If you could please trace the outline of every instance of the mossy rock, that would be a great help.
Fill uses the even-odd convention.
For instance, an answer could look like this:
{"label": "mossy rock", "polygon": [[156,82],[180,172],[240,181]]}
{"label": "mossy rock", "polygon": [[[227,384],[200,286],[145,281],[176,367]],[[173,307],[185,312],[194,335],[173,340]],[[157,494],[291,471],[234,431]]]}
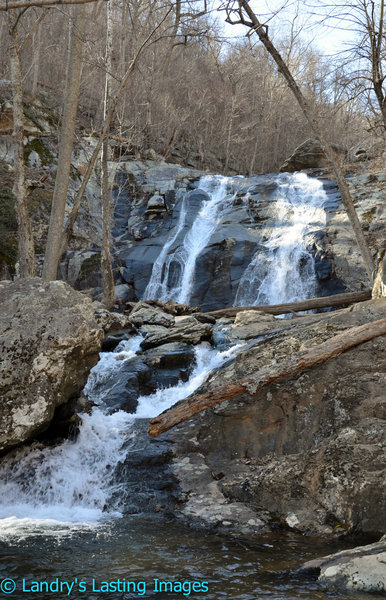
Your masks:
{"label": "mossy rock", "polygon": [[375,215],[376,209],[376,207],[373,207],[373,208],[366,212],[362,214],[362,215],[361,219],[366,222],[370,224],[373,220]]}
{"label": "mossy rock", "polygon": [[80,280],[84,279],[96,271],[100,271],[100,262],[101,258],[99,253],[96,253],[83,261],[80,271],[78,279]]}
{"label": "mossy rock", "polygon": [[24,161],[27,165],[31,152],[36,152],[39,157],[41,162],[41,166],[45,166],[54,163],[54,158],[50,151],[46,147],[44,143],[40,138],[34,138],[29,141],[24,148]]}
{"label": "mossy rock", "polygon": [[14,204],[14,198],[11,190],[6,188],[4,189],[0,189],[0,229],[7,231],[17,231],[17,221],[15,209]]}

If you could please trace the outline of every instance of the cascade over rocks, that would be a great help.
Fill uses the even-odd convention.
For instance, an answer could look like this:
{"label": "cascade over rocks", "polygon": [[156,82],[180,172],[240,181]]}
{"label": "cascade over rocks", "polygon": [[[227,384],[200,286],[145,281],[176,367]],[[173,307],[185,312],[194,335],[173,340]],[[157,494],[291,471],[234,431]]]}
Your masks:
{"label": "cascade over rocks", "polygon": [[[198,253],[194,267],[194,279],[188,302],[192,305],[199,305],[204,312],[235,304],[239,284],[252,260],[260,252],[259,263],[269,268],[272,251],[266,247],[268,239],[281,231],[284,236],[290,215],[279,218],[275,209],[280,186],[285,190],[287,185],[286,176],[276,174],[242,178],[212,178],[212,185],[208,178],[194,181],[188,178],[185,170],[174,165],[172,173],[176,181],[161,179],[157,189],[155,183],[148,183],[151,169],[143,163],[136,163],[136,168],[130,174],[136,182],[136,192],[127,190],[127,197],[118,199],[119,209],[112,232],[115,239],[117,265],[120,275],[117,282],[125,282],[137,298],[187,301],[183,298],[183,286],[177,294],[177,282],[181,283],[181,271],[192,253],[190,245],[201,232],[207,222],[217,223]],[[326,252],[324,234],[320,224],[315,223],[315,230],[310,231],[305,242],[305,254],[313,256],[317,287],[316,296],[344,291],[344,286],[336,279],[331,257]],[[224,196],[195,232],[192,239],[184,250],[185,237],[204,207],[218,192],[220,186],[224,186]],[[316,185],[324,195],[323,202],[328,218],[333,214],[340,202],[336,186],[327,180]],[[164,195],[167,209],[158,212],[148,211],[149,193],[160,202],[159,197]],[[169,176],[170,165],[160,163],[157,175]],[[297,183],[301,187],[300,194],[306,194],[306,177]],[[129,208],[128,218],[122,216],[124,200]],[[132,168],[132,163],[125,163],[120,178],[125,179],[124,168]],[[196,177],[204,173],[194,172]],[[154,275],[158,268],[158,280]],[[301,210],[301,201],[296,209]],[[261,277],[267,277],[263,270]]]}
{"label": "cascade over rocks", "polygon": [[0,351],[2,359],[0,369],[0,388],[2,399],[0,410],[0,451],[25,442],[48,427],[53,417],[56,407],[65,403],[73,396],[82,390],[92,366],[96,364],[104,333],[94,317],[94,308],[90,299],[75,291],[66,283],[59,281],[46,283],[37,278],[19,280],[0,286]]}

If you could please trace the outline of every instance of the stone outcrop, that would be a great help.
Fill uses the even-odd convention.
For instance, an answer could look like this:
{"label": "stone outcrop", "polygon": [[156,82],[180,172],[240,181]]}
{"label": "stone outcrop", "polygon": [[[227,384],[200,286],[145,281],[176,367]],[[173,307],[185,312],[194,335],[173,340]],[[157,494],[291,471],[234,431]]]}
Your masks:
{"label": "stone outcrop", "polygon": [[[364,231],[366,240],[375,258],[378,252],[386,247],[386,209],[385,205],[386,185],[386,171],[347,177],[347,181],[361,225]],[[325,235],[327,252],[333,259],[336,276],[342,280],[347,291],[358,291],[370,286],[358,247],[353,241],[353,233],[345,210],[341,204],[328,223]]]}
{"label": "stone outcrop", "polygon": [[372,544],[342,551],[335,554],[312,560],[304,564],[301,573],[317,572],[318,576],[318,581],[326,587],[332,587],[340,591],[349,589],[359,592],[375,593],[381,594],[386,592],[386,535],[379,542]]}
{"label": "stone outcrop", "polygon": [[[384,391],[386,380],[386,338],[381,336],[348,351],[324,364],[262,389],[256,393],[244,394],[192,418],[167,434],[173,442],[177,457],[188,457],[192,465],[197,454],[212,473],[212,482],[195,480],[195,487],[190,486],[190,493],[201,498],[204,507],[206,496],[215,485],[229,502],[241,503],[255,511],[256,518],[264,521],[268,512],[271,521],[305,533],[328,535],[345,534],[349,532],[382,533],[386,519],[386,408]],[[236,381],[257,371],[266,365],[316,345],[348,328],[382,318],[386,313],[386,300],[380,299],[359,304],[354,307],[320,315],[311,315],[283,321],[284,330],[280,332],[280,320],[275,320],[268,338],[240,353],[234,361],[213,374],[196,394]],[[183,482],[186,476],[176,463],[176,475]]]}
{"label": "stone outcrop", "polygon": [[20,280],[0,286],[0,346],[1,359],[0,375],[1,411],[0,451],[24,442],[45,429],[52,419],[56,407],[65,403],[83,388],[90,369],[97,362],[103,336],[103,329],[95,322],[93,302],[82,294],[73,290],[68,284],[58,281],[46,283],[37,278]]}
{"label": "stone outcrop", "polygon": [[[299,171],[310,168],[324,168],[329,166],[329,162],[327,159],[319,141],[315,139],[308,139],[294,150],[293,154],[286,160],[280,168],[280,172],[292,172]],[[345,147],[335,144],[330,144],[337,158],[347,156],[347,150]]]}
{"label": "stone outcrop", "polygon": [[[275,208],[279,183],[277,174],[263,176],[229,179],[227,189],[227,210],[209,241],[198,257],[195,265],[194,284],[190,304],[200,306],[203,312],[234,304],[239,283],[256,252],[261,252],[261,264],[267,264],[266,241],[277,227],[277,214]],[[116,236],[117,263],[122,280],[130,286],[136,298],[143,297],[152,273],[153,266],[180,220],[184,205],[186,210],[185,225],[180,235],[175,238],[168,251],[171,255],[182,245],[182,234],[190,228],[208,194],[198,187],[198,181],[190,181],[187,177],[176,179],[172,187],[172,181],[166,180],[169,187],[164,193],[166,205],[164,212],[148,213],[146,200],[147,194],[154,190],[154,183],[148,184],[150,169],[141,170],[132,171],[138,186],[136,195],[131,191],[132,196],[130,216],[123,218],[119,212],[117,225],[112,234]],[[332,294],[345,289],[335,278],[331,257],[326,254],[323,231],[314,230],[306,240],[308,250],[314,257],[319,288],[316,295]],[[323,186],[327,196],[325,209],[330,217],[340,203],[336,185],[324,179]],[[170,172],[174,176],[186,174],[183,169],[170,171],[170,165],[165,164],[158,167],[158,174],[165,173],[164,178]],[[180,266],[176,260],[169,272],[171,279],[175,278]],[[161,179],[159,185],[164,190],[165,180]],[[205,174],[195,172],[196,177]],[[131,201],[126,197],[126,205]],[[125,210],[122,205],[118,211]]]}
{"label": "stone outcrop", "polygon": [[176,323],[176,325],[168,328],[164,327],[159,327],[155,330],[152,328],[141,343],[141,348],[145,350],[174,342],[182,342],[188,344],[197,344],[203,341],[211,341],[212,337],[212,328],[210,324],[206,323],[201,323],[193,316],[188,317],[180,317],[180,321]]}
{"label": "stone outcrop", "polygon": [[156,307],[152,307],[144,302],[139,302],[132,310],[130,313],[130,321],[137,327],[144,325],[157,325],[168,328],[173,326],[175,324],[175,320],[173,316]]}

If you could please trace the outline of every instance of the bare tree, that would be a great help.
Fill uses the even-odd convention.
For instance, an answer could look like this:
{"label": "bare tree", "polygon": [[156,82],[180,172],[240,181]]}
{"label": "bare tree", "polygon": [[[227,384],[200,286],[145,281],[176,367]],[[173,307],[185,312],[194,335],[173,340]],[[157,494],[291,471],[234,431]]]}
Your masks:
{"label": "bare tree", "polygon": [[66,84],[59,148],[58,164],[46,247],[43,272],[43,278],[47,280],[54,280],[57,276],[58,265],[60,258],[60,248],[65,214],[65,210],[71,165],[71,160],[74,138],[82,64],[82,57],[83,37],[85,26],[85,9],[83,5],[73,9],[67,71]]}
{"label": "bare tree", "polygon": [[35,271],[33,235],[27,205],[27,194],[25,178],[24,153],[24,123],[22,77],[19,52],[18,31],[18,23],[21,16],[20,12],[13,14],[9,12],[8,17],[8,41],[13,101],[13,126],[14,148],[14,160],[15,176],[13,189],[18,226],[18,251],[19,273],[21,277],[33,276]]}
{"label": "bare tree", "polygon": [[341,58],[338,62],[338,68],[340,73],[341,85],[351,92],[351,96],[362,95],[367,112],[370,106],[379,117],[384,135],[386,131],[386,75],[384,71],[386,59],[385,0],[348,0],[332,3],[328,0],[320,0],[316,5],[313,0],[308,0],[307,4],[323,23],[330,27],[351,31],[353,40],[345,43],[346,47],[341,53]]}
{"label": "bare tree", "polygon": [[289,87],[296,99],[304,115],[316,137],[320,142],[324,152],[334,172],[344,205],[346,210],[370,280],[372,282],[374,267],[372,256],[366,242],[342,169],[337,160],[330,144],[325,136],[316,114],[311,108],[300,88],[294,79],[290,70],[277,49],[272,42],[268,34],[268,27],[260,22],[258,18],[246,0],[239,0],[226,3],[225,8],[227,15],[227,22],[234,24],[238,23],[246,26],[256,33],[266,49],[277,65],[280,73],[284,76]]}
{"label": "bare tree", "polygon": [[[111,204],[109,180],[108,167],[108,152],[109,148],[108,129],[102,144],[101,153],[101,181],[102,203],[102,234],[101,267],[102,278],[103,300],[104,304],[108,307],[112,306],[114,299],[114,280],[111,259],[110,229],[111,225],[111,212],[110,208]],[[113,0],[109,0],[106,4],[106,46],[105,63],[106,69],[103,118],[106,119],[110,107],[111,87],[112,49],[113,36],[112,21],[112,4]]]}

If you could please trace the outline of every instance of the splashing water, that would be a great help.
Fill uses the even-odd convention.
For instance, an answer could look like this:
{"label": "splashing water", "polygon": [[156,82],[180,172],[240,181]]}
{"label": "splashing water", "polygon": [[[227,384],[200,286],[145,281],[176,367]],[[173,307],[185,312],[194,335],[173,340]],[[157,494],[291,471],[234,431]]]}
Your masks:
{"label": "splashing water", "polygon": [[306,235],[324,226],[326,222],[325,204],[327,200],[327,196],[320,181],[309,177],[303,173],[279,175],[277,179],[279,186],[272,216],[272,224],[266,245],[256,253],[240,280],[234,304],[240,306],[253,305],[276,304],[287,302],[293,302],[315,296],[317,291],[317,281],[314,258],[306,246]]}
{"label": "splashing water", "polygon": [[33,531],[44,529],[45,534],[51,529],[58,531],[58,523],[70,529],[76,524],[89,526],[121,514],[109,507],[109,500],[117,487],[113,482],[114,470],[120,461],[124,460],[127,450],[125,441],[136,436],[135,421],[139,418],[151,418],[190,394],[201,384],[212,369],[218,367],[238,352],[240,345],[219,353],[206,343],[196,347],[196,365],[188,381],[171,388],[159,390],[150,396],[141,396],[138,400],[138,406],[135,415],[120,411],[109,414],[109,407],[103,403],[103,391],[113,384],[122,365],[134,357],[142,338],[137,336],[128,341],[121,342],[114,353],[101,353],[100,360],[91,372],[85,390],[91,400],[97,404],[90,414],[81,414],[82,423],[76,440],[68,440],[57,446],[44,446],[40,443],[15,451],[3,461],[0,470],[0,537],[6,536],[11,532],[28,530]]}

